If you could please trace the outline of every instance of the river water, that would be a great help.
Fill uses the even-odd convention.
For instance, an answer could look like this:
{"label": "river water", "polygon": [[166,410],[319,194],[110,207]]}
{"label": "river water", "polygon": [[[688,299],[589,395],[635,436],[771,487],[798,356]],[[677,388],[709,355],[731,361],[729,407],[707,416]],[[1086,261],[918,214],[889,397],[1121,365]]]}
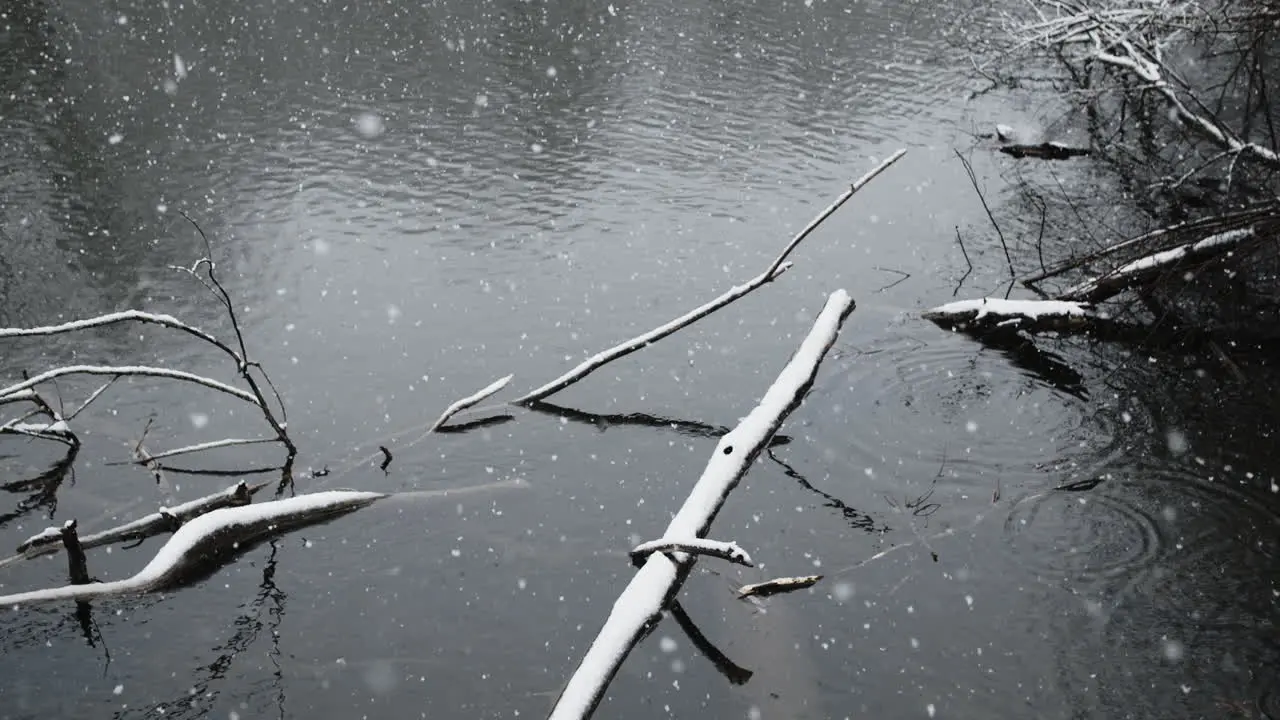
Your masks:
{"label": "river water", "polygon": [[[731,685],[668,619],[628,659],[600,709],[603,717],[749,717],[1132,718],[1276,716],[1278,491],[1268,376],[1245,354],[1235,375],[1206,360],[1065,341],[987,346],[920,321],[919,310],[950,300],[966,264],[954,237],[959,226],[975,268],[960,296],[1004,293],[1005,259],[952,148],[970,154],[989,201],[1007,217],[1018,167],[972,137],[997,121],[1035,128],[1062,105],[1032,92],[979,94],[955,31],[965,16],[948,4],[874,2],[285,2],[14,0],[5,6],[0,37],[0,325],[30,327],[127,307],[171,313],[227,338],[232,329],[214,298],[181,271],[205,253],[183,210],[207,232],[251,350],[284,396],[299,452],[296,489],[436,490],[518,479],[524,484],[447,499],[402,497],[250,549],[197,584],[147,598],[14,608],[0,613],[0,717],[504,717],[545,715],[632,572],[625,550],[660,533],[704,467],[718,432],[748,412],[796,347],[829,292],[846,287],[859,302],[806,401],[724,507],[711,536],[739,541],[764,567],[745,571],[704,560],[680,596],[694,623],[752,679]],[[0,439],[4,478],[0,541],[9,545],[72,516],[93,531],[226,487],[233,478],[122,467],[147,423],[151,450],[268,431],[253,413],[196,389],[142,379],[117,383],[78,420],[85,444],[60,482],[47,478],[61,450],[23,439]],[[421,438],[445,405],[511,372],[514,392],[540,385],[587,355],[663,322],[759,273],[791,236],[849,183],[901,146],[909,153],[799,246],[792,271],[761,291],[552,398],[564,411],[506,410],[509,420]],[[5,382],[60,364],[156,363],[233,380],[222,358],[178,334],[133,326],[0,346]],[[813,572],[826,576],[813,590],[748,604],[733,597],[737,583]],[[161,545],[91,552],[90,571],[101,580],[129,576]],[[3,568],[3,593],[65,582],[58,558]],[[228,469],[279,465],[279,449],[261,446],[188,459],[186,467]],[[1085,162],[1054,167],[1055,180],[1079,187],[1094,180]],[[74,407],[97,383],[66,379],[57,390]],[[395,456],[381,472],[378,444]]]}

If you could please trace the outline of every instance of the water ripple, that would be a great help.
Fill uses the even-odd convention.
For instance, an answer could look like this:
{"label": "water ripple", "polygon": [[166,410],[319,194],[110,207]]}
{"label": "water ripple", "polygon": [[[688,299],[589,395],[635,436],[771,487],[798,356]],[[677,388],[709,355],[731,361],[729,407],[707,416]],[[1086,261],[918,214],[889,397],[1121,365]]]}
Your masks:
{"label": "water ripple", "polygon": [[1017,501],[1005,521],[1004,533],[1008,549],[1014,560],[1038,579],[1053,584],[1060,583],[1077,588],[1086,587],[1098,581],[1127,576],[1154,563],[1168,542],[1155,518],[1140,504],[1133,501],[1124,489],[1104,486],[1095,491],[1077,492],[1057,489],[1025,496]]}
{"label": "water ripple", "polygon": [[849,358],[838,373],[823,381],[822,394],[838,398],[816,441],[869,475],[887,473],[902,478],[930,478],[939,472],[960,490],[983,490],[989,497],[996,488],[997,478],[1007,496],[1025,486],[1042,490],[1050,472],[1060,477],[1086,477],[1124,453],[1131,431],[1124,420],[1133,418],[1112,401],[1093,400],[1084,392],[1081,378],[1060,359],[1029,344],[989,347],[959,336],[931,335],[928,342],[909,337],[881,338],[857,344],[882,349]]}

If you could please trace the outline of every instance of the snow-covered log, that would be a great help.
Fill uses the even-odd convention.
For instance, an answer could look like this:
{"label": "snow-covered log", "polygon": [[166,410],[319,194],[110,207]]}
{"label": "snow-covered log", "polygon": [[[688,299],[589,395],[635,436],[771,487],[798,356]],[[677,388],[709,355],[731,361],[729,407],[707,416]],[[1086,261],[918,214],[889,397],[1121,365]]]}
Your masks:
{"label": "snow-covered log", "polygon": [[686,327],[772,281],[791,266],[786,260],[796,246],[864,186],[906,154],[906,149],[900,149],[856,181],[804,228],[794,236],[764,272],[745,283],[734,287],[703,305],[650,331],[589,357],[567,373],[512,401],[515,405],[529,405],[563,390],[608,363],[637,351]]}
{"label": "snow-covered log", "polygon": [[997,298],[982,298],[952,302],[924,312],[923,317],[945,328],[970,331],[1003,329],[1036,331],[1043,330],[1066,330],[1077,329],[1087,324],[1093,316],[1088,304],[1078,302],[1026,300],[1008,300]]}
{"label": "snow-covered log", "polygon": [[319,522],[366,506],[388,496],[382,493],[351,491],[327,491],[239,507],[221,508],[195,518],[181,527],[142,570],[130,578],[116,581],[50,588],[0,597],[0,608],[32,603],[116,595],[139,594],[163,589],[177,583],[187,573],[214,558],[256,539],[289,529]]}
{"label": "snow-covered log", "polygon": [[1144,284],[1165,273],[1183,267],[1189,263],[1206,260],[1232,251],[1242,244],[1258,237],[1253,226],[1218,233],[1200,240],[1149,255],[1127,263],[1103,275],[1083,282],[1069,289],[1060,295],[1060,299],[1070,301],[1101,302],[1129,288]]}
{"label": "snow-covered log", "polygon": [[[815,378],[820,362],[835,341],[841,325],[853,307],[853,300],[841,289],[831,295],[805,340],[758,404],[733,430],[720,439],[712,456],[683,506],[671,521],[663,538],[675,541],[703,539],[722,504],[791,411],[796,408]],[[560,695],[549,717],[555,720],[581,719],[591,715],[626,656],[659,618],[668,601],[674,597],[696,558],[682,553],[651,554],[613,605],[610,615]]]}

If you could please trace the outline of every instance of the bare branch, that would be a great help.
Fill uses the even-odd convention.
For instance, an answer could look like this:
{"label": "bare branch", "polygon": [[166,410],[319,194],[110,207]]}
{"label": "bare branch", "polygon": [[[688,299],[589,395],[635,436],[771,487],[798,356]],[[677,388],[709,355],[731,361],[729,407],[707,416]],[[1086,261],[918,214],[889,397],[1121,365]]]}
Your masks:
{"label": "bare branch", "polygon": [[0,401],[11,394],[32,388],[44,382],[60,377],[79,374],[90,375],[145,376],[164,378],[189,382],[230,395],[261,408],[259,400],[253,394],[216,380],[188,372],[148,366],[105,366],[77,365],[56,368],[32,377],[24,381],[0,390]]}
{"label": "bare branch", "polygon": [[905,155],[906,149],[900,149],[856,181],[842,194],[795,235],[763,273],[744,284],[735,287],[713,300],[661,326],[614,347],[592,356],[564,375],[514,400],[512,404],[527,405],[550,396],[577,382],[605,364],[630,354],[676,332],[775,279],[790,266],[786,259],[799,243],[865,185]]}
{"label": "bare branch", "polygon": [[56,325],[31,328],[0,328],[0,338],[46,336],[73,332],[125,322],[139,322],[160,325],[185,332],[218,348],[235,359],[238,365],[243,362],[242,357],[231,348],[203,330],[187,324],[170,315],[152,313],[136,310],[126,310]]}

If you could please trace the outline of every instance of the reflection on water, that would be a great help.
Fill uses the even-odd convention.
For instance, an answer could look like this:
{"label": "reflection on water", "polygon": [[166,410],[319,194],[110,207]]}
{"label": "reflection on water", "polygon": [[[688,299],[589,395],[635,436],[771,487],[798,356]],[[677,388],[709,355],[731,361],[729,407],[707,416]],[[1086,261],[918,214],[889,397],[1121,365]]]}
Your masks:
{"label": "reflection on water", "polygon": [[[216,333],[229,331],[219,308],[171,264],[189,265],[202,251],[198,234],[175,214],[187,210],[206,231],[243,316],[251,350],[281,386],[305,466],[335,470],[309,484],[400,491],[522,477],[530,492],[434,504],[391,504],[256,548],[200,586],[163,598],[95,603],[86,625],[70,606],[0,613],[0,718],[110,712],[120,717],[475,716],[544,713],[631,572],[625,550],[661,530],[722,435],[765,389],[828,290],[847,286],[861,304],[807,400],[716,521],[716,536],[739,541],[773,574],[829,574],[814,590],[744,606],[716,565],[704,562],[681,599],[707,638],[752,679],[735,686],[665,624],[625,665],[602,712],[621,717],[714,716],[1157,717],[1221,716],[1274,706],[1277,508],[1269,394],[1226,387],[1203,369],[1069,341],[981,343],[917,320],[916,309],[948,299],[961,271],[953,228],[987,222],[952,154],[975,124],[1007,120],[1012,109],[993,95],[967,104],[966,55],[943,41],[955,8],[917,3],[434,2],[182,3],[15,0],[0,11],[0,323],[30,325],[121,306],[175,312]],[[160,383],[121,383],[91,419],[74,477],[31,445],[5,441],[0,541],[10,544],[71,516],[93,531],[208,491],[209,478],[174,474],[169,498],[144,471],[117,466],[154,415],[149,442],[168,447],[253,431],[242,413]],[[806,241],[787,277],[555,398],[557,406],[414,441],[444,405],[512,371],[525,390],[592,352],[676,315],[758,272],[786,239],[847,183],[901,144],[911,152]],[[60,360],[165,362],[218,375],[229,370],[178,336],[130,328],[74,341],[5,344],[4,380]],[[1002,293],[1002,255],[976,237],[967,291]],[[158,543],[91,557],[91,570],[105,579],[136,573]],[[4,591],[62,582],[57,563],[28,563],[0,577]],[[974,156],[995,201],[1004,158]],[[396,451],[388,474],[376,468],[379,443]],[[57,391],[70,401],[93,389],[66,382]]]}

